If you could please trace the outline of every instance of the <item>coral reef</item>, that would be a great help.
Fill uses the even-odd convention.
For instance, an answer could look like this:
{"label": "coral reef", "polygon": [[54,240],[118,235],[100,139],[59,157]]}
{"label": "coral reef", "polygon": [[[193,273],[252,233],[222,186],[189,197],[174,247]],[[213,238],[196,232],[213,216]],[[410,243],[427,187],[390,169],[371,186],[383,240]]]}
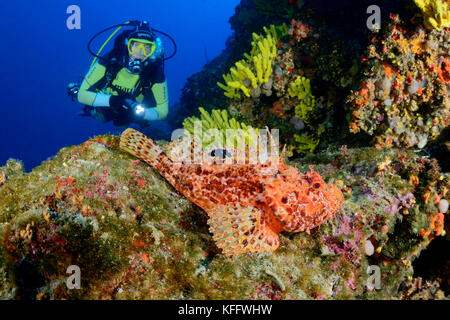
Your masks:
{"label": "coral reef", "polygon": [[198,106],[202,106],[207,110],[226,104],[227,100],[222,91],[216,84],[219,81],[223,81],[222,74],[228,73],[231,67],[247,52],[251,51],[251,39],[253,33],[260,33],[264,26],[272,25],[279,25],[290,22],[289,14],[293,14],[301,11],[301,5],[294,2],[291,3],[286,0],[264,0],[260,1],[256,4],[253,0],[241,0],[235,11],[234,15],[229,19],[230,24],[233,34],[226,40],[226,47],[221,54],[206,64],[204,68],[199,72],[193,75],[186,81],[180,101],[181,105],[177,113],[178,116],[176,122],[180,124],[185,117],[189,116],[197,110]]}
{"label": "coral reef", "polygon": [[[365,11],[368,5],[360,1],[352,1],[338,4],[328,3],[324,6],[323,1],[303,1],[303,6],[299,1],[275,0],[262,0],[257,3],[253,0],[241,0],[240,4],[236,7],[234,15],[229,20],[233,34],[227,40],[225,50],[217,57],[206,64],[201,71],[191,76],[186,82],[180,101],[181,105],[176,111],[176,121],[179,128],[183,119],[196,111],[199,106],[203,106],[207,111],[227,104],[227,98],[221,94],[222,89],[215,85],[218,81],[222,81],[222,74],[228,73],[231,67],[247,52],[251,50],[252,33],[260,34],[265,26],[274,25],[290,24],[292,19],[307,22],[316,21],[316,30],[320,30],[321,38],[305,38],[301,44],[305,48],[299,54],[303,62],[307,60],[313,63],[315,68],[320,68],[319,75],[323,74],[325,78],[330,78],[328,85],[334,86],[334,81],[338,84],[342,82],[348,85],[352,80],[356,80],[355,74],[358,70],[354,67],[349,71],[349,66],[353,67],[353,61],[358,61],[361,50],[345,39],[350,35],[352,39],[356,36],[364,41],[366,32],[364,16],[357,13]],[[383,1],[383,8],[395,8],[397,13],[402,6],[399,2]],[[348,93],[342,94],[332,93],[334,102],[342,95],[342,102]],[[337,28],[344,28],[341,35],[332,33]],[[342,79],[337,77],[331,79],[328,75],[337,74],[337,69]],[[323,145],[329,142],[322,137]],[[347,130],[342,130],[341,134],[345,134]],[[340,118],[336,123],[343,123]],[[328,28],[330,23],[334,28]],[[315,51],[308,50],[313,47]],[[348,22],[343,24],[342,20]]]}
{"label": "coral reef", "polygon": [[[241,59],[244,53],[250,51],[252,34],[262,32],[264,26],[290,24],[293,19],[308,25],[315,30],[300,41],[293,43],[295,49],[283,55],[276,55],[285,58],[286,68],[274,68],[274,75],[282,72],[282,82],[292,81],[288,71],[295,67],[294,80],[298,74],[310,79],[316,97],[319,102],[317,112],[313,113],[319,116],[314,126],[316,130],[305,127],[296,119],[278,119],[271,114],[265,115],[264,110],[274,108],[274,112],[279,113],[288,106],[282,101],[277,102],[270,99],[263,105],[252,113],[245,115],[242,119],[256,127],[263,126],[265,121],[270,127],[279,127],[283,134],[283,143],[290,145],[288,153],[292,156],[295,152],[296,144],[294,134],[309,135],[318,145],[314,150],[324,149],[331,144],[335,144],[338,136],[341,143],[358,143],[362,140],[368,140],[364,135],[351,135],[348,131],[349,120],[344,117],[348,111],[345,101],[349,93],[349,89],[357,86],[360,82],[360,56],[364,51],[370,30],[366,28],[366,17],[363,13],[372,2],[368,1],[347,1],[343,3],[335,3],[323,0],[305,0],[301,3],[297,1],[266,1],[241,0],[229,22],[233,33],[226,42],[226,48],[220,55],[205,66],[203,70],[189,78],[183,90],[180,107],[177,111],[179,127],[183,119],[196,111],[199,105],[208,110],[229,104],[227,98],[221,94],[222,89],[214,84],[221,79],[221,75],[228,72],[235,62]],[[383,21],[389,16],[389,12],[396,12],[406,15],[412,13],[405,9],[408,5],[418,11],[412,1],[390,1],[384,0],[378,2],[383,9],[381,13]],[[233,105],[230,110],[253,111],[255,102],[245,98],[236,109]],[[304,133],[294,131],[299,127],[303,128]],[[306,30],[299,29],[299,35],[305,34]],[[268,116],[263,122],[257,119]],[[263,93],[262,100],[267,100]]]}
{"label": "coral reef", "polygon": [[[448,299],[450,293],[448,244],[450,240],[449,207],[448,138],[450,73],[448,0],[378,1],[383,8],[381,30],[369,31],[362,13],[371,1],[326,2],[322,0],[242,0],[230,21],[233,32],[220,56],[207,62],[203,70],[188,79],[177,111],[168,116],[193,135],[171,143],[158,141],[159,148],[173,161],[178,160],[185,147],[191,150],[193,141],[201,141],[204,150],[193,150],[218,165],[229,155],[216,155],[215,132],[224,139],[227,129],[242,129],[236,139],[222,147],[233,156],[250,157],[264,128],[279,129],[281,143],[287,146],[280,173],[258,180],[259,165],[235,168],[234,172],[222,173],[212,166],[197,167],[195,171],[167,162],[163,170],[155,164],[152,151],[143,146],[144,137],[134,142],[134,153],[155,166],[150,166],[121,150],[119,137],[108,135],[94,137],[80,145],[63,148],[53,157],[27,173],[19,160],[9,160],[0,170],[0,299]],[[310,220],[287,214],[276,215],[274,211],[286,213],[299,202],[291,195],[300,192],[313,205],[305,210],[316,218]],[[71,290],[66,284],[68,267],[74,265],[81,269],[81,289]],[[266,241],[250,243],[253,226]],[[185,173],[176,183],[171,173],[174,169]],[[379,269],[380,286],[374,284],[372,271]],[[201,137],[196,131],[195,121],[201,129]],[[217,84],[222,74],[226,84]]]}
{"label": "coral reef", "polygon": [[[435,160],[419,156],[415,152],[393,149],[385,150],[373,148],[347,149],[310,155],[300,161],[287,163],[303,172],[309,172],[311,164],[326,182],[337,184],[345,196],[340,212],[309,234],[284,232],[279,233],[279,247],[274,253],[263,255],[241,255],[234,259],[227,258],[215,245],[206,223],[206,214],[174,190],[156,170],[119,150],[119,137],[106,135],[93,138],[80,145],[64,148],[52,159],[44,162],[29,173],[24,172],[20,162],[11,159],[0,171],[6,178],[0,189],[0,277],[0,297],[5,299],[238,299],[311,299],[386,298],[441,298],[445,295],[436,282],[432,284],[414,277],[412,263],[433,237],[443,237],[432,220],[442,212],[448,237],[448,212],[440,202],[448,197],[450,175],[440,172]],[[79,265],[81,272],[81,289],[71,290],[66,287],[67,269],[71,265]],[[366,285],[368,265],[377,265],[381,270],[381,288],[377,289]]]}
{"label": "coral reef", "polygon": [[352,92],[349,100],[353,107],[350,129],[353,134],[361,130],[366,132],[374,137],[374,143],[379,147],[425,147],[429,141],[435,140],[449,123],[450,115],[449,86],[450,81],[449,72],[449,33],[446,29],[427,31],[419,27],[418,31],[407,30],[404,24],[397,15],[391,15],[392,20],[384,32],[379,35],[373,35],[372,40],[367,52],[367,57],[362,57],[366,62],[366,77],[362,82],[358,91]]}
{"label": "coral reef", "polygon": [[[323,37],[318,33],[325,30],[314,31],[312,27],[299,21],[292,20],[288,34],[279,38],[276,44],[276,54],[273,60],[272,76],[266,87],[265,95],[260,95],[260,90],[242,97],[230,94],[229,109],[232,115],[240,118],[254,127],[262,127],[266,126],[279,129],[282,143],[287,145],[287,155],[291,157],[295,154],[300,155],[315,151],[321,141],[324,146],[336,138],[336,129],[346,124],[338,117],[334,117],[338,102],[345,100],[345,91],[353,82],[358,69],[354,65],[355,59],[345,62],[344,56],[336,53],[346,51],[335,47],[329,48],[331,42],[326,32]],[[252,82],[242,73],[241,84],[245,81]]]}

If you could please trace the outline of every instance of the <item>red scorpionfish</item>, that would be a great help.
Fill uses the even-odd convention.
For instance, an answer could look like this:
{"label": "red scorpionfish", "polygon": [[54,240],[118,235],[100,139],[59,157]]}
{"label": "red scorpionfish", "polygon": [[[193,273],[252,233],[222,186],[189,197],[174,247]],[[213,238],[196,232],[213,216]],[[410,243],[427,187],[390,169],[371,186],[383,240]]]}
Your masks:
{"label": "red scorpionfish", "polygon": [[[338,211],[343,200],[343,195],[336,185],[325,183],[319,174],[311,169],[309,173],[302,173],[287,164],[279,157],[269,157],[265,163],[226,163],[222,160],[204,161],[197,163],[193,161],[177,161],[165,154],[155,142],[136,130],[129,128],[122,133],[120,143],[121,148],[151,165],[180,193],[207,212],[209,229],[218,247],[228,256],[232,256],[247,253],[275,252],[279,245],[278,233],[282,231],[295,232],[308,231],[320,225]],[[273,165],[276,160],[276,172],[267,175],[267,169]],[[174,146],[173,141],[169,148]]]}

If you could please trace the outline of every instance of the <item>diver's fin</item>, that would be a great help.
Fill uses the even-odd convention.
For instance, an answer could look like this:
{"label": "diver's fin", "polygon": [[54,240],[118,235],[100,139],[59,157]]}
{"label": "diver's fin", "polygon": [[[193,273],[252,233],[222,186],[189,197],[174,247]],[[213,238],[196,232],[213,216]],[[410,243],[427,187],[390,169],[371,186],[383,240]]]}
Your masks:
{"label": "diver's fin", "polygon": [[155,164],[161,151],[160,147],[152,140],[140,132],[131,128],[129,128],[121,134],[120,143],[120,148],[143,160],[151,165]]}
{"label": "diver's fin", "polygon": [[222,249],[224,254],[228,256],[237,255],[245,253],[258,252],[271,252],[277,249],[279,245],[279,241],[278,234],[272,230],[269,226],[262,222],[261,216],[262,212],[258,209],[253,207],[247,207],[243,206],[238,203],[231,203],[227,205],[218,206],[208,212],[209,216],[208,223],[210,227],[209,229],[213,234],[213,238],[216,242],[217,246]]}

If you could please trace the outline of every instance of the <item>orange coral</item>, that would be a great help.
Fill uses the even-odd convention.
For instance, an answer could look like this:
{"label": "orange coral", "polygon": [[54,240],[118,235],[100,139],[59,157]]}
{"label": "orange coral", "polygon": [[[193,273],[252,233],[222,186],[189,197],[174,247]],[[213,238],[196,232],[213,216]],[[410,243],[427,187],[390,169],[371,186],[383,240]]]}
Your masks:
{"label": "orange coral", "polygon": [[138,187],[143,188],[141,187],[145,186],[146,182],[146,180],[144,179],[138,179],[137,182]]}
{"label": "orange coral", "polygon": [[[444,218],[445,218],[443,213],[439,213],[430,218],[430,224],[428,229],[426,230],[422,229],[421,228],[420,233],[423,238],[427,238],[431,240],[433,237],[441,235],[444,229]],[[434,236],[432,233],[434,230]]]}
{"label": "orange coral", "polygon": [[360,131],[358,130],[360,130],[358,124],[357,126],[356,122],[351,122],[350,125],[350,130],[352,133],[356,133]]}
{"label": "orange coral", "polygon": [[[282,231],[297,232],[310,230],[320,225],[336,213],[343,201],[343,195],[336,185],[325,183],[318,173],[313,171],[302,173],[295,168],[287,165],[278,157],[270,156],[265,163],[235,163],[227,163],[220,159],[208,160],[198,163],[184,163],[177,159],[172,160],[150,139],[134,129],[127,129],[121,136],[120,147],[155,167],[166,180],[191,201],[205,210],[209,216],[208,223],[214,239],[225,255],[234,255],[253,252],[271,252],[277,249],[279,244],[278,233]],[[239,150],[229,149],[231,154],[236,154]],[[186,137],[188,143],[191,143],[190,137]],[[202,160],[207,156],[202,154]]]}
{"label": "orange coral", "polygon": [[412,185],[417,186],[419,183],[419,178],[415,175],[410,175],[409,183]]}
{"label": "orange coral", "polygon": [[419,55],[423,53],[424,47],[424,43],[422,39],[415,39],[410,42],[411,47],[411,51],[415,54],[417,54]]}
{"label": "orange coral", "polygon": [[134,240],[133,243],[134,246],[138,248],[140,248],[146,246],[146,243],[144,241],[140,241]]}
{"label": "orange coral", "polygon": [[431,190],[427,191],[421,195],[422,199],[423,200],[425,204],[427,204],[431,196],[431,191],[429,191]]}
{"label": "orange coral", "polygon": [[64,187],[69,186],[69,187],[74,185],[75,181],[75,179],[74,178],[69,176],[70,177],[59,177],[57,181],[57,187]]}
{"label": "orange coral", "polygon": [[446,83],[450,82],[450,62],[445,58],[444,58],[440,68],[438,69],[438,73],[441,80],[445,83]]}
{"label": "orange coral", "polygon": [[286,115],[284,115],[284,112],[282,102],[279,100],[273,104],[274,106],[274,107],[270,109],[271,113],[278,115],[281,118],[286,119]]}
{"label": "orange coral", "polygon": [[[355,98],[351,100],[352,104],[356,106],[357,106],[358,110],[362,108],[364,106],[368,104],[371,99],[371,96],[369,90],[369,85],[365,82],[364,81],[361,83],[361,87],[360,91],[354,92]],[[354,114],[355,118],[358,112],[356,109],[356,115]]]}
{"label": "orange coral", "polygon": [[143,260],[147,263],[151,262],[150,261],[150,259],[147,253],[143,253],[145,254],[141,254],[143,255],[141,256]]}
{"label": "orange coral", "polygon": [[386,76],[390,79],[392,79],[393,74],[397,73],[394,70],[388,63],[384,62],[382,64],[384,68]]}
{"label": "orange coral", "polygon": [[312,31],[312,27],[308,26],[308,25],[301,22],[300,21],[292,20],[291,23],[291,27],[289,31],[289,33],[292,37],[294,39],[298,41],[303,38],[306,38],[311,31]]}

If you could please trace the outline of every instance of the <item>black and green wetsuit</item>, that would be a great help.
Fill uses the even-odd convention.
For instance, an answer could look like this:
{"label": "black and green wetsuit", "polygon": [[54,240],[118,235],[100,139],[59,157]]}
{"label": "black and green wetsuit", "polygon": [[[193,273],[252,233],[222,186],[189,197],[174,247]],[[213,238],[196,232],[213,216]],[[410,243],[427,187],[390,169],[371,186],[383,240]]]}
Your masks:
{"label": "black and green wetsuit", "polygon": [[149,110],[149,114],[154,114],[151,120],[164,119],[168,113],[168,97],[167,82],[164,74],[163,63],[154,62],[145,72],[145,76],[130,73],[124,66],[118,70],[114,78],[108,85],[107,76],[107,70],[106,66],[97,61],[88,72],[81,85],[78,95],[78,101],[83,104],[94,107],[94,110],[98,111],[104,115],[108,115],[104,121],[108,121],[111,116],[111,111],[104,107],[109,107],[109,100],[111,95],[119,96],[125,96],[145,105]]}

